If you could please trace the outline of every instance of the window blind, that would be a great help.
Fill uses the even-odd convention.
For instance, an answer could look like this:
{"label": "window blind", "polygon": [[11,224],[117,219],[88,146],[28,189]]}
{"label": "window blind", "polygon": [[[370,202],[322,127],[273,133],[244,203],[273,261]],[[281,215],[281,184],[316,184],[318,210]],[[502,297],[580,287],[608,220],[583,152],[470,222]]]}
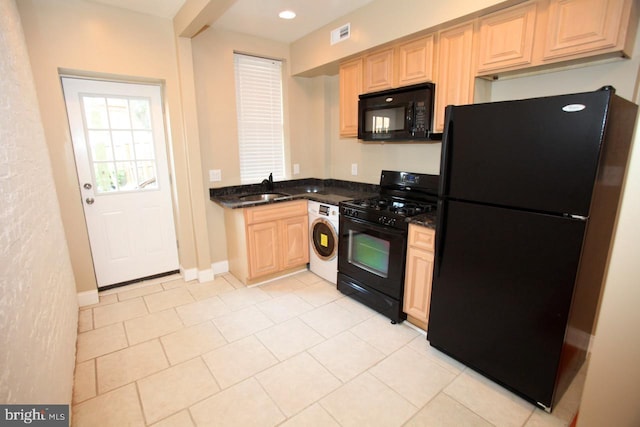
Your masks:
{"label": "window blind", "polygon": [[267,178],[272,172],[275,181],[285,179],[284,166],[283,102],[282,98],[282,61],[251,56],[235,53],[234,58],[238,128],[241,184],[258,183]]}

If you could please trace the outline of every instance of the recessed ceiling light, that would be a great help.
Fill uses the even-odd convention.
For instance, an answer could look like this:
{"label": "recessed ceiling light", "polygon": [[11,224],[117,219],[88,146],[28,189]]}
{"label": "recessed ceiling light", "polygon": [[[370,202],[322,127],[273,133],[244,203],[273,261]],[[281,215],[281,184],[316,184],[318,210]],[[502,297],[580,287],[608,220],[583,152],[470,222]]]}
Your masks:
{"label": "recessed ceiling light", "polygon": [[283,19],[293,19],[296,17],[296,13],[290,10],[286,10],[279,13],[279,17]]}

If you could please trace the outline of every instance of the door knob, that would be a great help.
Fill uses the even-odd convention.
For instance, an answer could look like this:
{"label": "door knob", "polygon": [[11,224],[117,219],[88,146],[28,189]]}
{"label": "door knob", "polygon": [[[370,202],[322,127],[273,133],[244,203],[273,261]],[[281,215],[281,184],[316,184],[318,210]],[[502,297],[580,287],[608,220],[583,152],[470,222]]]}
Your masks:
{"label": "door knob", "polygon": [[95,202],[94,198],[88,197],[90,198],[86,198],[86,203],[90,205],[94,203]]}

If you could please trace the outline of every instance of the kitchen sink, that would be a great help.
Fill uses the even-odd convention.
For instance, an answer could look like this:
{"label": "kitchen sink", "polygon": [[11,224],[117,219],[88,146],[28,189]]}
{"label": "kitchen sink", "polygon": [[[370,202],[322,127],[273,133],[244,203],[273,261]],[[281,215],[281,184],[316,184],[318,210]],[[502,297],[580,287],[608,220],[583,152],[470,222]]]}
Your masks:
{"label": "kitchen sink", "polygon": [[280,198],[288,197],[291,195],[284,193],[274,193],[268,192],[270,193],[260,193],[244,195],[239,197],[240,200],[245,201],[268,201]]}

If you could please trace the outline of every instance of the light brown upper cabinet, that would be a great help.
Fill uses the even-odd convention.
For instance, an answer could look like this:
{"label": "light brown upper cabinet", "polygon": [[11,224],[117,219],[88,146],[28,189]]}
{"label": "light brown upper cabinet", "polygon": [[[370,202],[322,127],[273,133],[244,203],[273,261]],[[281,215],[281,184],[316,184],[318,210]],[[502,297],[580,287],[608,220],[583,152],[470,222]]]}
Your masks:
{"label": "light brown upper cabinet", "polygon": [[550,0],[549,5],[546,40],[543,57],[543,61],[591,56],[598,53],[619,52],[630,54],[629,49],[635,30],[630,31],[630,23],[637,25],[637,14],[632,12],[633,0]]}
{"label": "light brown upper cabinet", "polygon": [[339,64],[339,97],[340,137],[353,137],[357,136],[358,115],[358,97],[362,92],[362,81],[363,77],[362,64],[362,57]]}
{"label": "light brown upper cabinet", "polygon": [[340,92],[339,97],[340,119],[340,137],[357,137],[358,111],[358,96],[362,94],[429,81],[433,81],[434,45],[434,35],[430,34],[372,51],[357,58],[341,63],[339,67]]}
{"label": "light brown upper cabinet", "polygon": [[445,110],[446,105],[461,105],[473,103],[474,87],[473,48],[474,22],[469,22],[438,32],[438,61],[436,81],[436,95],[434,116],[435,130],[440,131],[444,130]]}
{"label": "light brown upper cabinet", "polygon": [[382,50],[373,52],[364,56],[364,93],[379,91],[392,88],[394,81],[394,48],[390,47]]}
{"label": "light brown upper cabinet", "polygon": [[511,7],[494,12],[463,24],[443,28],[437,33],[418,33],[410,40],[397,41],[363,54],[340,65],[340,136],[345,137],[357,137],[357,107],[359,94],[430,81],[436,84],[436,93],[433,131],[443,131],[445,106],[474,103],[475,76],[493,78],[509,73],[531,71],[618,56],[629,57],[633,46],[638,23],[637,0],[528,0]]}
{"label": "light brown upper cabinet", "polygon": [[532,63],[537,11],[537,2],[529,1],[524,3],[480,18],[479,25],[478,70],[480,74],[491,71],[509,68],[516,66],[527,66]]}
{"label": "light brown upper cabinet", "polygon": [[397,48],[398,76],[396,86],[405,86],[424,82],[433,81],[434,35],[430,35],[398,44]]}
{"label": "light brown upper cabinet", "polygon": [[631,53],[638,21],[637,11],[633,0],[531,0],[516,6],[479,18],[478,63],[477,76],[497,76],[501,73],[523,70],[530,71],[536,67],[541,69],[573,62],[582,62],[616,56],[625,57]]}

